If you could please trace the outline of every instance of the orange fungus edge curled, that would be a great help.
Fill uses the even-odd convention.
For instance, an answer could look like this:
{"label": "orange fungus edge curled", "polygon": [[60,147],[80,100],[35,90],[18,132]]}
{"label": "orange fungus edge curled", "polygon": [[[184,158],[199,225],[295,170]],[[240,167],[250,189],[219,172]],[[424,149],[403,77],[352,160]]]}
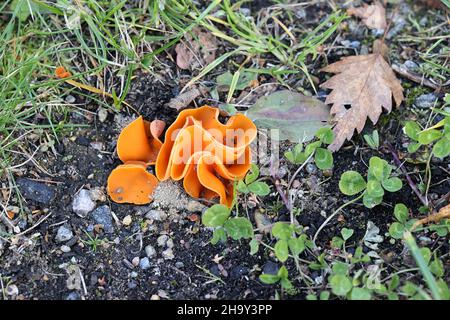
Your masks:
{"label": "orange fungus edge curled", "polygon": [[137,161],[131,161],[119,166],[113,170],[108,178],[107,189],[108,194],[114,202],[119,203],[147,204],[152,201],[152,195],[154,190],[158,184],[158,179],[146,170],[146,163]]}

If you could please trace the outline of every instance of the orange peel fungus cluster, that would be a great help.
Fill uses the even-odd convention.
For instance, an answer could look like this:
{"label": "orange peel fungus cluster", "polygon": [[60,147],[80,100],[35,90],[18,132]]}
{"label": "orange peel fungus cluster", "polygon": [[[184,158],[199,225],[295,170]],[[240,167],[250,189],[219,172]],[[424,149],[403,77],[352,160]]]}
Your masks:
{"label": "orange peel fungus cluster", "polygon": [[[192,197],[210,199],[218,197],[221,204],[231,207],[233,200],[234,182],[243,178],[250,168],[251,162],[251,155],[250,144],[256,137],[256,127],[251,120],[242,114],[237,114],[229,118],[224,125],[219,120],[219,109],[207,106],[199,108],[182,110],[172,125],[166,131],[164,144],[158,139],[164,128],[164,122],[157,120],[149,122],[140,117],[133,121],[121,132],[117,144],[118,157],[125,163],[114,169],[108,179],[108,193],[113,201],[120,203],[146,204],[152,201],[152,194],[159,181],[170,179],[178,181],[183,179],[183,186],[186,192]],[[156,177],[147,171],[147,166],[155,164]]]}

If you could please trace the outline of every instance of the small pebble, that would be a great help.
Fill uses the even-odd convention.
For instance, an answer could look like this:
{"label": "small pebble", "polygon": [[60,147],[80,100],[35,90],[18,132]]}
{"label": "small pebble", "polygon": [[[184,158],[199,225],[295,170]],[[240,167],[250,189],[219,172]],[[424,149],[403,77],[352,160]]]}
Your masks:
{"label": "small pebble", "polygon": [[180,261],[179,261],[175,263],[175,267],[179,269],[183,268],[184,267],[184,263]]}
{"label": "small pebble", "polygon": [[132,217],[130,215],[126,215],[128,216],[124,217],[123,222],[122,220],[123,225],[128,226],[132,223]]}
{"label": "small pebble", "polygon": [[192,201],[189,201],[186,207],[186,209],[190,212],[202,212],[205,208],[205,206],[199,202],[194,200],[190,200]]}
{"label": "small pebble", "polygon": [[168,236],[166,235],[162,235],[157,238],[157,242],[158,246],[162,246],[161,247],[165,245],[168,239]]}
{"label": "small pebble", "polygon": [[107,200],[106,196],[102,188],[98,187],[96,187],[90,190],[90,196],[93,201],[97,201],[104,202]]}
{"label": "small pebble", "polygon": [[174,259],[174,255],[172,249],[173,248],[169,248],[165,250],[162,253],[163,258],[166,260],[170,260]]}
{"label": "small pebble", "polygon": [[67,253],[71,251],[71,248],[70,247],[66,245],[62,245],[60,248],[60,249],[63,253]]}
{"label": "small pebble", "polygon": [[92,213],[93,218],[96,224],[99,224],[103,226],[103,230],[107,233],[113,233],[114,231],[113,221],[111,213],[109,206],[105,205],[103,205],[94,210]]}
{"label": "small pebble", "polygon": [[406,68],[411,71],[416,71],[419,67],[414,61],[410,60],[406,60],[403,64],[405,68]]}
{"label": "small pebble", "polygon": [[263,269],[263,273],[268,274],[276,275],[278,271],[279,267],[279,265],[278,264],[271,261],[267,261],[264,265]]}
{"label": "small pebble", "polygon": [[166,243],[166,246],[169,248],[173,248],[174,246],[173,240],[169,238]]}
{"label": "small pebble", "polygon": [[164,212],[160,210],[150,210],[150,211],[146,213],[145,217],[150,220],[161,221],[165,220],[167,218],[167,214]]}
{"label": "small pebble", "polygon": [[414,102],[414,105],[419,108],[426,109],[434,107],[435,101],[436,101],[436,97],[435,94],[431,93],[427,94],[423,94],[417,97]]}
{"label": "small pebble", "polygon": [[139,267],[143,270],[146,270],[150,268],[150,259],[149,261],[148,257],[145,257],[141,259],[139,263]]}
{"label": "small pebble", "polygon": [[308,163],[306,166],[306,168],[305,168],[308,173],[312,174],[316,172],[317,171],[317,167],[312,163]]}
{"label": "small pebble", "polygon": [[92,211],[95,207],[95,202],[91,199],[89,191],[85,189],[82,189],[74,196],[72,204],[72,209],[78,216],[82,217],[86,217],[88,213]]}
{"label": "small pebble", "polygon": [[76,98],[75,97],[71,95],[67,95],[65,99],[66,102],[71,104],[75,102],[76,100]]}
{"label": "small pebble", "polygon": [[20,190],[23,197],[28,200],[32,200],[40,203],[47,204],[51,202],[54,198],[56,194],[54,186],[50,186],[41,182],[34,181],[26,178],[18,178],[16,183]]}
{"label": "small pebble", "polygon": [[103,108],[99,108],[98,113],[98,118],[100,122],[105,122],[106,119],[108,115],[107,110]]}
{"label": "small pebble", "polygon": [[139,265],[140,259],[139,257],[134,257],[131,262],[134,267],[135,265],[135,267]]}
{"label": "small pebble", "polygon": [[156,251],[154,247],[151,245],[147,245],[145,248],[145,252],[147,257],[151,258],[155,256],[156,255]]}
{"label": "small pebble", "polygon": [[80,298],[79,294],[77,292],[73,291],[71,292],[66,296],[65,300],[79,300]]}
{"label": "small pebble", "polygon": [[64,242],[69,240],[73,237],[73,233],[70,228],[67,227],[63,225],[58,228],[57,233],[55,237],[55,240],[58,242]]}

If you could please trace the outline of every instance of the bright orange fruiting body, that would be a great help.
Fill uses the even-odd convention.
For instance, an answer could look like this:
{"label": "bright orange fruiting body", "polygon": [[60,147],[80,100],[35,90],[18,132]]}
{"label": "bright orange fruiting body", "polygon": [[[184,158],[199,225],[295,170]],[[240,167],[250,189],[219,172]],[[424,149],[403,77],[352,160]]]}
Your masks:
{"label": "bright orange fruiting body", "polygon": [[156,175],[159,180],[183,180],[183,185],[187,193],[193,197],[211,199],[219,196],[220,203],[231,207],[233,200],[233,192],[234,182],[243,178],[251,166],[251,157],[250,144],[256,137],[256,127],[251,120],[242,114],[231,116],[225,125],[218,120],[219,114],[219,109],[207,106],[196,109],[189,109],[181,111],[176,120],[166,131],[164,144],[158,138],[164,127],[164,123],[157,120],[150,123],[140,117],[127,126],[120,134],[117,145],[118,156],[125,164],[118,167],[111,174],[108,180],[108,193],[113,201],[140,204],[150,202],[152,193],[157,184],[155,177],[146,171],[146,166],[156,162],[155,167]]}

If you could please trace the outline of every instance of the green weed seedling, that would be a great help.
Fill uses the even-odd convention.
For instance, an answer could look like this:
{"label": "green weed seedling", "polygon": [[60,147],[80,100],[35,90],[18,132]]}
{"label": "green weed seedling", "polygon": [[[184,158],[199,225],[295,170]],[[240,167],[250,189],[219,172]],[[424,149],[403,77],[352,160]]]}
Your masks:
{"label": "green weed seedling", "polygon": [[382,202],[385,191],[392,192],[396,192],[402,188],[402,182],[399,177],[392,176],[392,167],[387,161],[375,156],[369,160],[369,166],[367,178],[367,183],[364,179],[361,174],[355,171],[347,171],[342,174],[339,183],[339,188],[342,193],[349,196],[361,193],[358,198],[363,197],[363,203],[368,208],[372,208],[381,203]]}
{"label": "green weed seedling", "polygon": [[252,164],[250,170],[245,177],[244,180],[240,180],[237,184],[237,191],[245,194],[252,193],[258,196],[267,196],[270,192],[270,187],[266,183],[261,181],[256,181],[259,177],[260,171],[258,167],[254,164]]}
{"label": "green weed seedling", "polygon": [[314,153],[314,161],[317,167],[322,170],[326,170],[333,167],[333,156],[331,152],[322,146],[328,145],[332,143],[334,139],[334,134],[330,127],[325,127],[318,130],[315,135],[318,140],[314,142],[310,143],[303,149],[303,144],[298,144],[290,151],[285,152],[285,156],[291,163],[298,164],[302,164],[310,158]]}

